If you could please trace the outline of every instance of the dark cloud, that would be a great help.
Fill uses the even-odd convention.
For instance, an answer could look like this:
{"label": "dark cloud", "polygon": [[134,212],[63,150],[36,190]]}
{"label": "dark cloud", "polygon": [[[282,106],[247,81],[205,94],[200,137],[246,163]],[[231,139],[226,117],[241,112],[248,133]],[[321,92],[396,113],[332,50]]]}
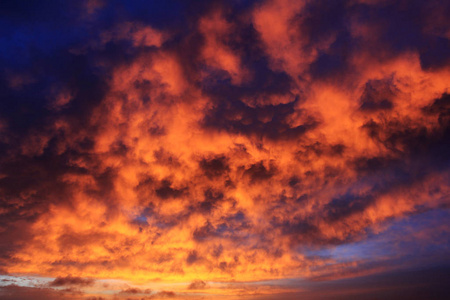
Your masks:
{"label": "dark cloud", "polygon": [[435,100],[432,104],[422,109],[424,113],[430,115],[434,115],[438,117],[438,129],[430,130],[423,126],[417,125],[411,120],[407,119],[403,120],[394,118],[389,119],[382,123],[371,120],[363,126],[371,137],[384,145],[389,149],[395,152],[401,152],[416,157],[421,157],[421,162],[425,164],[435,161],[446,164],[448,157],[448,151],[449,143],[447,142],[449,133],[448,114],[448,95],[444,94],[440,98]]}
{"label": "dark cloud", "polygon": [[[294,108],[296,101],[286,104],[269,105],[262,107],[250,107],[240,101],[227,99],[227,100],[219,102],[217,106],[208,113],[205,118],[205,126],[214,128],[220,130],[225,130],[230,132],[269,138],[272,139],[293,139],[298,138],[308,131],[316,127],[318,122],[312,118],[305,123],[291,128],[285,121],[288,115],[294,112]],[[235,98],[231,95],[231,99]]]}
{"label": "dark cloud", "polygon": [[195,251],[190,252],[186,260],[187,264],[193,264],[199,261],[200,259],[201,261],[201,256],[200,258],[198,252],[194,250]]}
{"label": "dark cloud", "polygon": [[371,195],[367,196],[360,196],[348,194],[338,198],[333,199],[327,204],[325,209],[327,218],[332,222],[337,221],[341,219],[349,216],[363,211],[370,205],[374,202],[374,198]]}
{"label": "dark cloud", "polygon": [[77,286],[81,287],[90,286],[94,284],[95,280],[91,278],[71,277],[73,276],[69,275],[65,277],[58,277],[53,281],[48,284],[51,286]]}
{"label": "dark cloud", "polygon": [[316,238],[320,243],[321,241],[320,232],[316,226],[310,222],[306,220],[299,220],[285,221],[280,223],[279,220],[273,219],[272,223],[275,228],[281,228],[281,233],[286,236],[289,236],[294,243],[296,244],[304,242],[309,243],[310,241],[315,242]]}
{"label": "dark cloud", "polygon": [[188,289],[193,290],[205,289],[208,288],[208,284],[205,282],[201,280],[196,280],[189,284]]}
{"label": "dark cloud", "polygon": [[269,179],[274,175],[276,171],[276,167],[274,166],[272,162],[271,162],[269,167],[265,166],[262,161],[260,162],[252,165],[244,171],[244,175],[248,176],[251,180],[253,182],[264,181]]}
{"label": "dark cloud", "polygon": [[437,99],[430,105],[423,108],[423,110],[426,114],[437,115],[438,115],[438,119],[439,123],[445,131],[449,126],[450,112],[450,94],[445,93],[441,97]]}
{"label": "dark cloud", "polygon": [[200,242],[209,238],[209,237],[213,237],[216,236],[215,228],[208,222],[207,223],[203,225],[204,226],[198,228],[193,232],[193,236],[196,241],[200,241]]}
{"label": "dark cloud", "polygon": [[118,293],[121,294],[132,294],[130,295],[139,294],[151,294],[152,292],[152,290],[148,289],[144,289],[144,290],[137,288],[129,288],[122,290]]}
{"label": "dark cloud", "polygon": [[216,208],[217,208],[219,203],[224,200],[224,194],[219,190],[207,189],[204,194],[204,196],[205,200],[199,203],[199,207],[202,211],[209,212],[210,212]]}
{"label": "dark cloud", "polygon": [[56,291],[53,289],[43,288],[25,287],[14,285],[4,286],[0,287],[0,295],[1,299],[10,300],[30,300],[34,299],[37,300],[70,299],[74,299],[70,295],[65,293],[61,291]]}
{"label": "dark cloud", "polygon": [[172,183],[168,180],[163,180],[160,185],[155,191],[157,196],[163,199],[175,198],[179,197],[184,193],[186,189],[184,188],[177,189],[172,187]]}
{"label": "dark cloud", "polygon": [[360,99],[361,103],[360,109],[364,111],[389,110],[393,107],[392,99],[395,95],[397,89],[391,80],[387,79],[385,80],[372,80],[366,83],[365,89]]}
{"label": "dark cloud", "polygon": [[172,291],[163,291],[165,290],[161,291],[154,295],[157,297],[166,298],[172,298],[176,296],[176,293]]}
{"label": "dark cloud", "polygon": [[229,170],[229,168],[227,162],[227,158],[224,156],[220,156],[209,159],[202,159],[200,162],[200,167],[203,171],[207,177],[215,177],[223,175],[223,174]]}

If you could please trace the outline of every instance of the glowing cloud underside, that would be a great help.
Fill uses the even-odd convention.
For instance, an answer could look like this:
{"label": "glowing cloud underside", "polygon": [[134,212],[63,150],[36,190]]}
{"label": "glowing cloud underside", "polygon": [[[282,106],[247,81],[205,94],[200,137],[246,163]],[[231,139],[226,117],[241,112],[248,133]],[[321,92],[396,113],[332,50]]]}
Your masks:
{"label": "glowing cloud underside", "polygon": [[[6,48],[2,52],[0,127],[0,266],[0,299],[140,299],[209,297],[279,299],[347,297],[351,295],[378,295],[396,298],[401,288],[421,282],[427,288],[409,296],[431,295],[446,297],[438,282],[423,282],[404,270],[422,270],[447,277],[449,268],[433,269],[437,265],[449,266],[450,225],[450,30],[448,1],[204,1],[126,4],[117,2],[87,1],[81,3],[45,4],[26,10],[11,1],[1,16]],[[392,277],[380,290],[363,280],[375,280]]]}

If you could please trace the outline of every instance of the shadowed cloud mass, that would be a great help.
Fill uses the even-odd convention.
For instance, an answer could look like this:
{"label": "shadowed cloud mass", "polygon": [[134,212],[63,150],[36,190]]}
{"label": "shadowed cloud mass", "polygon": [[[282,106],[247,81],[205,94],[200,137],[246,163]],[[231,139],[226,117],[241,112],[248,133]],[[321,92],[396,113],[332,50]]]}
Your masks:
{"label": "shadowed cloud mass", "polygon": [[89,0],[74,2],[48,1],[2,1],[0,14],[0,180],[0,299],[189,299],[193,297],[241,299],[297,299],[345,299],[349,297],[395,299],[410,287],[409,298],[446,298],[444,285],[449,273],[450,141],[450,6],[449,1],[394,1],[376,0],[302,1],[280,0],[248,1],[115,1]]}

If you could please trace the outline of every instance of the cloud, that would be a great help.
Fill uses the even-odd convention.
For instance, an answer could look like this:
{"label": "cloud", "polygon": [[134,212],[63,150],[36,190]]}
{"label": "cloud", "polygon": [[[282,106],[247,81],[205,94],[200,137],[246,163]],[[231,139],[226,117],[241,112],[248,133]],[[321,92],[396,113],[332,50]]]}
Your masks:
{"label": "cloud", "polygon": [[143,290],[138,288],[129,288],[122,290],[118,293],[121,294],[129,295],[140,294],[151,294],[152,292],[152,290],[148,289]]}
{"label": "cloud", "polygon": [[199,290],[208,288],[208,284],[205,282],[201,280],[196,280],[189,284],[188,289],[193,290]]}
{"label": "cloud", "polygon": [[176,294],[172,291],[160,291],[162,292],[158,292],[155,296],[155,297],[160,298],[172,298],[176,296]]}
{"label": "cloud", "polygon": [[[35,274],[55,278],[48,286],[92,288],[100,279],[124,279],[131,283],[116,290],[123,298],[147,293],[149,297],[179,296],[179,290],[160,294],[145,292],[147,288],[136,285],[142,282],[181,282],[189,290],[214,291],[213,282],[258,281],[301,277],[327,280],[393,271],[387,265],[400,268],[407,254],[398,248],[369,257],[333,256],[328,251],[375,240],[386,232],[396,232],[390,225],[412,217],[449,209],[450,144],[448,31],[445,15],[449,7],[441,1],[411,1],[406,8],[402,1],[307,1],[269,0],[265,1],[227,1],[117,4],[91,0],[78,4],[43,5],[36,16],[9,2],[2,29],[5,33],[0,59],[5,66],[0,76],[0,269],[6,274]],[[419,232],[447,233],[446,229],[419,222],[411,225]],[[409,245],[413,252],[435,243],[425,238]],[[424,254],[433,256],[449,244],[444,238]],[[413,233],[409,230],[405,236],[397,235],[394,243],[406,242]],[[410,262],[427,265],[431,262],[416,256]]]}
{"label": "cloud", "polygon": [[88,278],[73,277],[69,275],[65,277],[58,277],[53,281],[49,283],[49,285],[54,287],[61,286],[78,286],[82,287],[86,286],[90,286],[94,284],[94,279]]}
{"label": "cloud", "polygon": [[70,294],[60,291],[56,291],[52,289],[44,288],[24,287],[13,285],[4,286],[0,287],[0,295],[2,299],[13,300],[17,300],[21,299],[26,300],[30,299],[42,300],[46,299],[50,300],[57,299],[73,299]]}

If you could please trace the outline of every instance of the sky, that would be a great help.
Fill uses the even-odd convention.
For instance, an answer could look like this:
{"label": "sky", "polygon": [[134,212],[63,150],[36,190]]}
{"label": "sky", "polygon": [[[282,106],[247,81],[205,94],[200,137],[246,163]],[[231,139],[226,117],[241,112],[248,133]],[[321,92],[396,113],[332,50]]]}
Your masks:
{"label": "sky", "polygon": [[104,0],[52,1],[2,0],[0,10],[0,299],[124,300],[179,299],[448,299],[450,274],[450,14],[449,0],[288,0],[134,1]]}

